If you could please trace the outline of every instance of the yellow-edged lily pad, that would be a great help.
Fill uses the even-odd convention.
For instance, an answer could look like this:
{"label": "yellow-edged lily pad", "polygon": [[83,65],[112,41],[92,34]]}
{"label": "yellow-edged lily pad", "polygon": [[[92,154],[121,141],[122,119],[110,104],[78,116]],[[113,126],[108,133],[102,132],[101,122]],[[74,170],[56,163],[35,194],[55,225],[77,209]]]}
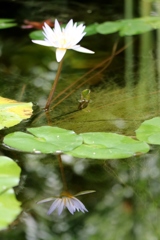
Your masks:
{"label": "yellow-edged lily pad", "polygon": [[23,102],[18,102],[15,100],[10,99],[6,98],[0,97],[0,129],[7,127],[7,128],[13,126],[17,124],[23,120],[31,117],[32,113],[32,104],[31,102],[27,103]]}

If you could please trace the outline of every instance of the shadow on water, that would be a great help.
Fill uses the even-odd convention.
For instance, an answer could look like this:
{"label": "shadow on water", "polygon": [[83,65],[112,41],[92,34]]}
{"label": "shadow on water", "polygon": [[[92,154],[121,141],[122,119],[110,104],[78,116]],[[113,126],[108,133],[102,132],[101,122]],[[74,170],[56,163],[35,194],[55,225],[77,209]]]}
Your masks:
{"label": "shadow on water", "polygon": [[[131,136],[135,136],[135,131],[143,121],[159,115],[159,43],[154,35],[159,36],[159,30],[138,36],[120,38],[117,34],[89,36],[83,39],[83,45],[95,51],[96,55],[90,56],[72,51],[67,51],[58,87],[48,115],[42,110],[44,106],[57,69],[54,50],[32,44],[27,34],[32,30],[20,28],[26,18],[33,21],[42,21],[51,17],[57,18],[65,24],[71,17],[76,21],[85,21],[86,25],[95,22],[111,21],[123,18],[132,18],[138,12],[135,6],[135,13],[131,12],[132,1],[124,8],[115,0],[105,4],[100,1],[100,5],[92,1],[85,2],[59,1],[33,1],[23,1],[7,2],[14,8],[19,27],[5,30],[0,38],[1,53],[0,68],[1,96],[11,98],[20,101],[33,102],[35,110],[32,118],[14,127],[1,131],[1,140],[5,134],[18,130],[25,131],[27,127],[34,127],[46,125],[56,126],[73,130],[77,133],[88,132],[109,131]],[[112,240],[127,239],[145,240],[158,239],[160,235],[158,223],[160,219],[159,209],[160,183],[159,179],[160,173],[159,148],[152,146],[150,152],[144,155],[120,160],[95,160],[73,158],[62,154],[63,170],[63,175],[57,157],[51,154],[29,154],[12,151],[1,146],[1,155],[5,155],[15,160],[22,169],[19,185],[14,188],[16,197],[22,204],[22,211],[20,215],[7,229],[0,232],[0,240],[6,240],[10,239],[43,240],[60,239],[64,240],[81,239],[85,240],[104,239]],[[66,210],[59,216],[55,210],[50,216],[46,214],[52,202],[40,204],[35,203],[48,197],[59,196],[64,189],[64,177],[65,177],[68,190],[73,195],[82,191],[93,190],[97,192],[77,197],[82,201],[89,212],[84,214],[78,211],[73,215]],[[91,100],[87,108],[78,111],[79,100],[82,91],[89,88],[91,92]],[[139,14],[144,15],[151,11],[151,5],[145,4],[146,10]],[[16,17],[10,11],[5,16],[1,9],[1,17]],[[3,9],[7,9],[7,5],[3,2]]]}

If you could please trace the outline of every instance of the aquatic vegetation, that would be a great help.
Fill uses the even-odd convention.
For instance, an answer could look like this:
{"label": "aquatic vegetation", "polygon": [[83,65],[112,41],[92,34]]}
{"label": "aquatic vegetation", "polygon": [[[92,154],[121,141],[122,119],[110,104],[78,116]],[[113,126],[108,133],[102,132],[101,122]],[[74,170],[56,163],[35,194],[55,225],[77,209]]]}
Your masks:
{"label": "aquatic vegetation", "polygon": [[0,97],[0,129],[2,129],[6,127],[10,127],[15,125],[22,121],[23,119],[27,119],[31,117],[32,113],[32,108],[33,104],[30,102],[31,103],[19,102],[11,99]]}
{"label": "aquatic vegetation", "polygon": [[[26,152],[41,153],[46,153],[61,154],[63,153],[80,158],[103,159],[112,159],[119,158],[117,159],[125,158],[148,152],[150,148],[147,143],[136,140],[126,136],[113,133],[98,132],[77,134],[73,131],[70,131],[62,128],[47,126],[41,126],[43,127],[31,128],[26,129],[30,133],[18,132],[10,133],[4,137],[4,144],[10,148],[17,150]],[[25,144],[23,143],[25,138]]]}
{"label": "aquatic vegetation", "polygon": [[2,229],[6,229],[9,223],[11,222],[20,214],[21,210],[20,205],[22,204],[16,199],[15,194],[13,188],[14,187],[18,185],[20,176],[21,169],[20,168],[12,159],[4,156],[0,156],[0,210],[1,214],[0,223],[0,230]]}
{"label": "aquatic vegetation", "polygon": [[137,139],[142,140],[140,141],[144,141],[150,144],[153,144],[160,145],[160,117],[156,117],[148,120],[145,120],[136,131],[136,135]]}
{"label": "aquatic vegetation", "polygon": [[4,29],[13,27],[17,26],[17,23],[13,22],[16,20],[12,19],[6,19],[8,18],[4,19],[0,19],[0,29]]}
{"label": "aquatic vegetation", "polygon": [[[102,23],[95,22],[90,25],[87,26],[85,30],[86,34],[86,36],[94,35],[98,33],[101,34],[111,34],[117,32],[119,32],[119,34],[121,37],[126,36],[130,36],[144,33],[152,30],[159,29],[160,27],[160,17],[156,17],[148,16],[147,17],[143,17],[130,19],[124,19],[113,21],[106,21]],[[43,36],[42,31],[32,31],[34,32],[30,33],[30,38],[32,39],[36,39],[38,36],[38,39],[43,39]]]}

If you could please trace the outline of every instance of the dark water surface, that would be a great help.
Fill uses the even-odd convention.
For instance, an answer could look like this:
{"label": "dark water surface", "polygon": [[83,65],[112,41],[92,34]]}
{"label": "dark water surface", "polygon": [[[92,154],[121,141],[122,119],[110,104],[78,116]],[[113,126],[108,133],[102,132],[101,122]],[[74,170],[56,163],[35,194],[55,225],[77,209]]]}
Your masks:
{"label": "dark water surface", "polygon": [[[22,29],[23,21],[27,19],[31,21],[43,21],[49,18],[56,19],[65,24],[72,18],[76,22],[84,21],[86,25],[96,22],[112,21],[129,16],[131,9],[126,7],[127,3],[114,0],[112,1],[2,1],[0,12],[0,18],[15,18],[18,23],[18,27],[5,30],[1,30],[0,41],[1,56],[0,61],[0,86],[1,96],[19,101],[33,102],[35,111],[32,118],[16,126],[1,132],[1,139],[7,133],[17,130],[25,131],[26,127],[35,127],[45,125],[51,125],[73,130],[77,133],[93,131],[108,131],[135,136],[135,131],[144,120],[159,115],[159,78],[160,68],[158,32],[150,32],[136,37],[121,37],[117,34],[103,35],[98,34],[86,37],[82,40],[81,45],[96,52],[93,56],[72,51],[66,53],[59,84],[55,94],[56,99],[52,104],[49,120],[42,109],[44,106],[57,69],[55,54],[51,49],[33,44],[28,36],[32,29]],[[149,153],[138,157],[120,160],[103,160],[76,159],[66,156],[62,157],[66,183],[71,193],[75,194],[81,191],[95,190],[95,193],[84,195],[79,197],[89,212],[84,214],[77,211],[73,216],[66,209],[59,217],[55,210],[49,217],[46,213],[51,203],[35,204],[41,199],[59,195],[63,189],[62,177],[57,157],[52,155],[39,155],[19,153],[1,147],[1,154],[16,159],[22,170],[20,184],[15,189],[16,197],[22,204],[22,214],[11,224],[7,230],[0,232],[0,240],[50,240],[54,239],[71,240],[94,240],[98,239],[117,240],[158,240],[160,236],[159,224],[160,220],[159,200],[160,196],[160,174],[159,147],[153,147]],[[88,108],[77,112],[78,102],[82,90],[87,88],[91,89],[91,101]],[[141,16],[141,1],[137,1],[132,10],[135,17]],[[110,63],[109,59],[112,54],[113,49],[119,52]],[[60,95],[73,82],[77,83]],[[154,6],[150,6],[149,15],[154,10]],[[104,61],[100,67],[97,65]]]}

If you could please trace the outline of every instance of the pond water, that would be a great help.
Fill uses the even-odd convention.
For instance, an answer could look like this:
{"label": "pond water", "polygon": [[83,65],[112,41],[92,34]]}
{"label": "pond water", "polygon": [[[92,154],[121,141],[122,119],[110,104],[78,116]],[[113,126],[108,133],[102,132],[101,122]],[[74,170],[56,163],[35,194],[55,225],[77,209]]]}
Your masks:
{"label": "pond water", "polygon": [[[98,34],[87,36],[82,40],[81,45],[94,51],[94,55],[79,53],[75,51],[67,51],[58,85],[48,114],[43,110],[58,67],[53,49],[45,47],[32,43],[29,34],[35,29],[24,27],[24,20],[42,22],[50,18],[54,21],[56,17],[62,24],[66,24],[71,18],[78,22],[84,21],[86,26],[96,22],[99,23],[154,14],[158,0],[152,3],[147,1],[115,1],[50,1],[20,1],[2,1],[0,13],[1,18],[14,18],[18,24],[17,27],[0,30],[0,70],[1,96],[23,102],[33,102],[34,110],[32,117],[11,128],[1,130],[1,140],[7,134],[16,131],[25,132],[28,127],[54,126],[74,131],[78,134],[88,132],[109,132],[121,134],[128,136],[135,136],[135,131],[144,120],[158,116],[160,104],[159,100],[160,60],[160,51],[159,30],[151,31],[140,35],[121,37],[116,33],[106,35]],[[159,147],[151,146],[149,153],[125,159],[100,160],[94,159],[76,158],[66,155],[62,155],[62,163],[55,154],[34,154],[14,151],[7,148],[2,144],[0,155],[14,159],[21,169],[20,182],[14,189],[16,198],[21,203],[21,211],[19,215],[6,229],[0,231],[0,240],[7,240],[11,239],[20,240],[50,240],[54,239],[69,240],[75,239],[80,240],[100,239],[115,240],[158,240],[160,236],[159,224],[160,218],[159,202],[160,196],[160,174]],[[80,192],[94,190],[95,192],[76,197],[85,205],[88,213],[76,212],[72,215],[66,208],[59,216],[56,210],[51,215],[46,214],[52,202],[36,204],[43,199],[60,195],[64,188],[74,195]],[[91,89],[89,106],[82,110],[78,110],[79,101],[81,97],[81,92],[85,89]]]}

